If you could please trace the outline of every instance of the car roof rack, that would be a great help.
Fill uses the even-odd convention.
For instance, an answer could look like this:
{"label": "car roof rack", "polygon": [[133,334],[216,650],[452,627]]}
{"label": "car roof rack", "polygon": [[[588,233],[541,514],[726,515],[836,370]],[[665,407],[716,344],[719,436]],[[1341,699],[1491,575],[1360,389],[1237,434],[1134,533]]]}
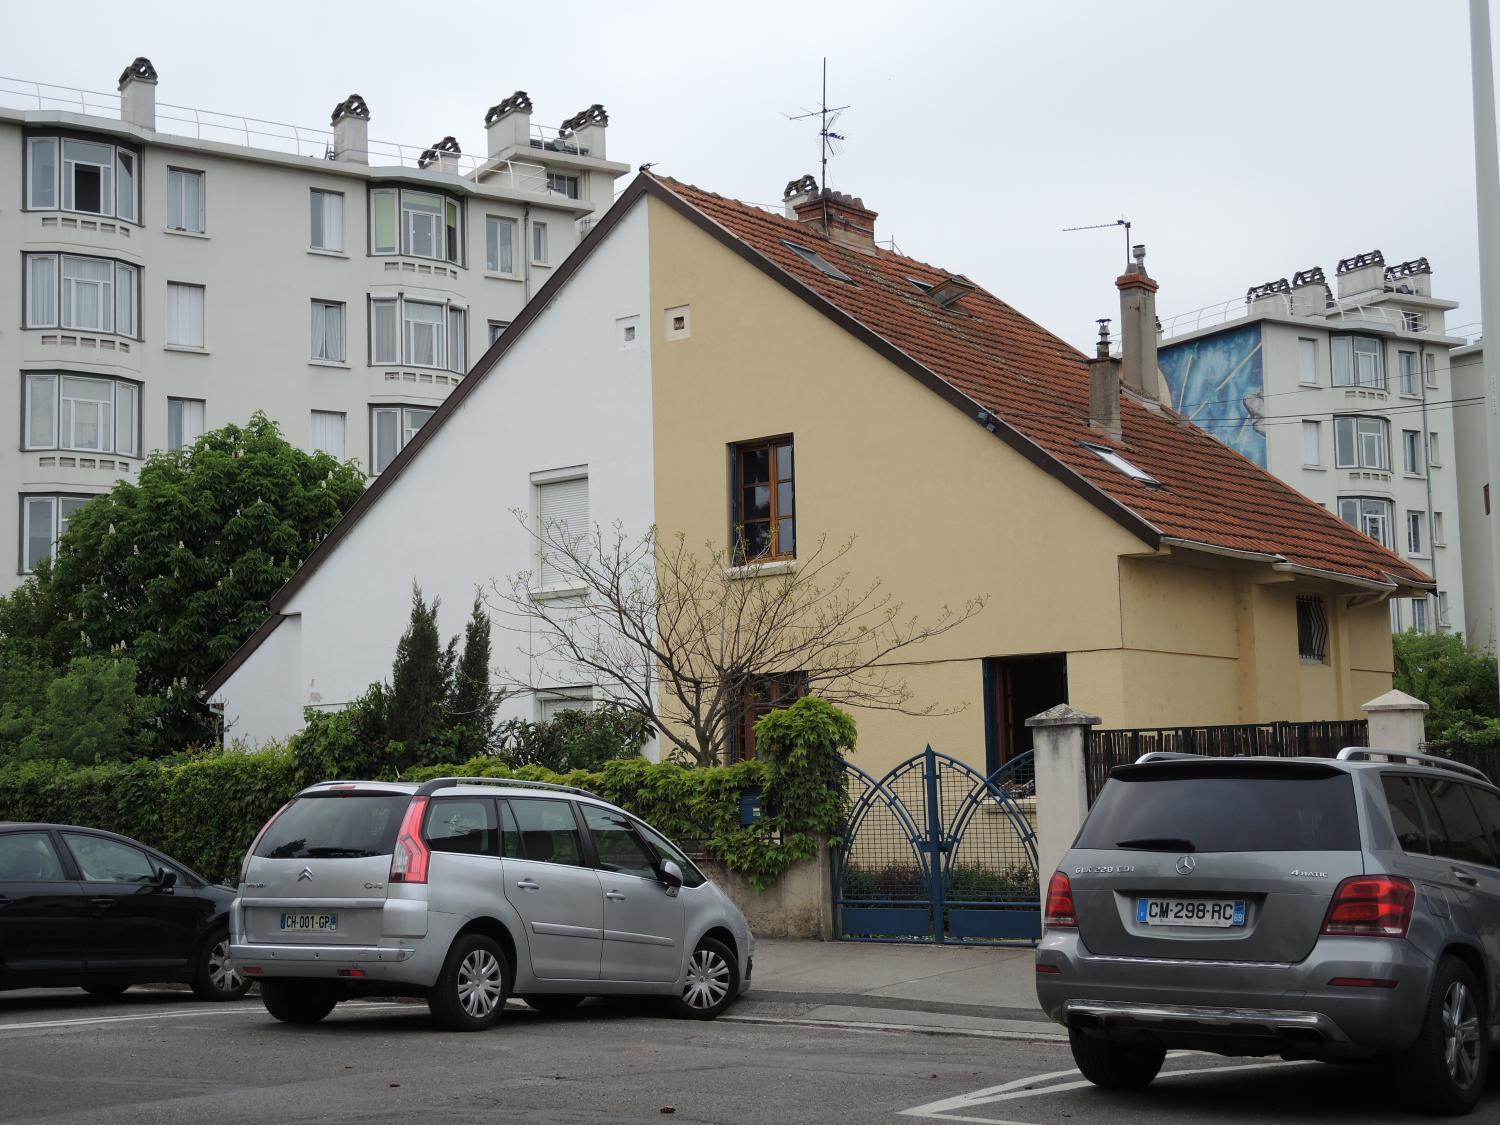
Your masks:
{"label": "car roof rack", "polygon": [[1184,752],[1150,751],[1137,758],[1135,764],[1145,764],[1155,762],[1189,760],[1201,760],[1205,757],[1202,755]]}
{"label": "car roof rack", "polygon": [[1363,747],[1345,747],[1336,755],[1339,761],[1372,761],[1378,758],[1397,763],[1405,762],[1445,769],[1478,779],[1488,784],[1494,784],[1488,775],[1474,766],[1438,756],[1415,752]]}
{"label": "car roof rack", "polygon": [[534,789],[569,793],[603,801],[599,795],[578,787],[555,783],[513,778],[481,777],[441,777],[427,781],[418,788],[415,795],[420,796],[430,795],[439,789],[461,784],[488,785]]}

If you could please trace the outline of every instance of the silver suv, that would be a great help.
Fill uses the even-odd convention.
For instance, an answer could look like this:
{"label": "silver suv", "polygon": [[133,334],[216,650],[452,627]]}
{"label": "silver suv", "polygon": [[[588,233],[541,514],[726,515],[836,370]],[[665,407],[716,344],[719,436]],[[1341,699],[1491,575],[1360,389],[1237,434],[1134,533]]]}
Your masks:
{"label": "silver suv", "polygon": [[301,791],[265,825],[246,858],[231,916],[231,953],[239,970],[258,983],[267,1011],[286,1023],[313,1023],[325,1017],[339,1000],[363,994],[422,996],[438,1024],[455,1030],[480,1030],[493,1023],[512,994],[541,1011],[567,1011],[589,995],[662,994],[682,1016],[705,1019],[719,1015],[751,982],[753,937],[739,908],[664,836],[617,807],[577,788],[506,779],[444,778],[421,784],[329,781]]}
{"label": "silver suv", "polygon": [[1351,748],[1329,759],[1219,758],[1153,753],[1114,771],[1047,890],[1043,937],[1036,954],[1037,994],[1047,1014],[1068,1028],[1074,1059],[1085,1078],[1104,1087],[1140,1088],[1154,1080],[1168,1048],[1319,1059],[1380,1058],[1413,1108],[1448,1115],[1470,1111],[1485,1088],[1489,1051],[1500,1025],[1500,791],[1473,768],[1426,755]]}

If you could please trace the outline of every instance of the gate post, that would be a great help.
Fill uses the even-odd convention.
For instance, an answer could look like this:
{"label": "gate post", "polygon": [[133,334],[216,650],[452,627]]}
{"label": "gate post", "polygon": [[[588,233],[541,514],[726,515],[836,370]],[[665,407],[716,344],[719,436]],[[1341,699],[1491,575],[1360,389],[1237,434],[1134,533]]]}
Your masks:
{"label": "gate post", "polygon": [[943,944],[945,939],[945,917],[942,882],[943,868],[943,836],[944,818],[940,805],[938,779],[938,765],[936,755],[929,744],[923,754],[929,863],[929,893],[931,905],[933,938],[936,943]]}
{"label": "gate post", "polygon": [[1362,705],[1369,722],[1368,744],[1371,748],[1418,752],[1425,740],[1424,717],[1429,708],[1427,703],[1394,689]]}
{"label": "gate post", "polygon": [[1088,810],[1086,775],[1085,742],[1088,731],[1102,720],[1097,716],[1061,704],[1026,720],[1026,725],[1033,730],[1033,740],[1036,796],[1036,825],[1039,889],[1044,897],[1048,881],[1074,840]]}

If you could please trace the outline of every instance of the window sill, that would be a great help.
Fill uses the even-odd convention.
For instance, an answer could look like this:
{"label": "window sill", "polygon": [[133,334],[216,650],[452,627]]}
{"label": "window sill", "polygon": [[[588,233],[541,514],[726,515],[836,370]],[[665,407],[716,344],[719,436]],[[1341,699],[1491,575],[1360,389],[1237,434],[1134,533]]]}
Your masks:
{"label": "window sill", "polygon": [[204,240],[208,240],[211,238],[205,232],[195,231],[167,227],[163,229],[163,233],[168,235],[192,238]]}
{"label": "window sill", "polygon": [[211,354],[209,350],[204,347],[172,344],[163,344],[162,346],[164,351],[176,352],[192,354],[207,355]]}
{"label": "window sill", "polygon": [[1321,384],[1314,382],[1307,382],[1303,381],[1298,383],[1299,389],[1320,389]]}
{"label": "window sill", "polygon": [[535,588],[529,591],[529,596],[532,601],[545,601],[578,597],[587,594],[587,587],[580,584],[570,584],[568,585],[557,585]]}
{"label": "window sill", "polygon": [[1327,663],[1326,659],[1306,656],[1299,656],[1299,661],[1301,665],[1312,667],[1326,667]]}
{"label": "window sill", "polygon": [[328,360],[318,360],[314,359],[308,361],[310,366],[331,368],[343,370],[352,370],[351,366],[345,362]]}
{"label": "window sill", "polygon": [[740,580],[789,574],[796,569],[796,559],[781,559],[730,567],[725,569],[724,574],[727,579]]}
{"label": "window sill", "polygon": [[306,250],[308,255],[348,260],[349,256],[346,252],[321,248],[311,247]]}
{"label": "window sill", "polygon": [[1304,464],[1302,468],[1306,471],[1327,472],[1327,466],[1308,464]]}
{"label": "window sill", "polygon": [[533,267],[542,268],[550,268],[551,263],[543,261],[534,260],[530,263]]}
{"label": "window sill", "polygon": [[524,280],[521,275],[490,271],[486,270],[483,276],[488,279],[516,282],[520,282]]}
{"label": "window sill", "polygon": [[1402,399],[1406,399],[1420,401],[1422,396],[1414,392],[1400,392],[1398,397]]}

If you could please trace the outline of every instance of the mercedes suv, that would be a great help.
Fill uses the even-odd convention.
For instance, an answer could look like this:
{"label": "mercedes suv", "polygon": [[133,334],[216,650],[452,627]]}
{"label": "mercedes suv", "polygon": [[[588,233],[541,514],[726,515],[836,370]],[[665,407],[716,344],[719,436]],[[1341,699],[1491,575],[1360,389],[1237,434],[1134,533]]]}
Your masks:
{"label": "mercedes suv", "polygon": [[1500,791],[1479,771],[1443,758],[1350,747],[1331,759],[1222,758],[1154,753],[1114,770],[1046,892],[1043,937],[1036,954],[1037,994],[1044,1010],[1068,1029],[1074,1059],[1085,1078],[1103,1087],[1140,1088],[1153,1081],[1169,1048],[1317,1059],[1380,1059],[1412,1108],[1450,1115],[1469,1112],[1485,1089],[1489,1053],[1500,1027]]}
{"label": "mercedes suv", "polygon": [[245,860],[232,913],[232,954],[242,973],[258,982],[267,1011],[282,1022],[314,1023],[343,999],[365,994],[423,996],[438,1024],[456,1030],[481,1030],[494,1022],[512,994],[541,1011],[565,1011],[592,995],[661,995],[683,1016],[705,1019],[719,1015],[750,983],[754,937],[735,904],[663,835],[619,808],[577,788],[509,779],[443,778],[424,783],[328,782],[303,790],[264,826]]}

